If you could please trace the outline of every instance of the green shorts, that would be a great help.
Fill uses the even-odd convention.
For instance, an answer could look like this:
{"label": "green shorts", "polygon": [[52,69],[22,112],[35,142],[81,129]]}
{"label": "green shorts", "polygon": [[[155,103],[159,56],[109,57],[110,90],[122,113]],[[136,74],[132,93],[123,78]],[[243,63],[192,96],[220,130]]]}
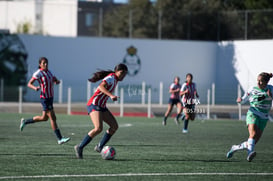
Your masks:
{"label": "green shorts", "polygon": [[246,123],[247,125],[252,124],[258,125],[256,126],[262,131],[263,131],[267,124],[268,120],[269,119],[262,119],[258,116],[253,113],[254,112],[249,111],[247,112]]}

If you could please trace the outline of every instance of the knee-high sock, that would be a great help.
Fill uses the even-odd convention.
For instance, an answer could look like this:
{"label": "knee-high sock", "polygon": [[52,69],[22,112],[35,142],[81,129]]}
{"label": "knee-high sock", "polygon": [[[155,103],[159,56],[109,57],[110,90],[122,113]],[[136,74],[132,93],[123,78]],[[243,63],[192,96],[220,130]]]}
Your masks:
{"label": "knee-high sock", "polygon": [[248,149],[247,147],[248,151],[248,155],[249,153],[254,151],[255,144],[255,140],[251,138],[249,138],[248,141]]}
{"label": "knee-high sock", "polygon": [[184,120],[184,129],[187,130],[188,128],[188,126],[189,120]]}
{"label": "knee-high sock", "polygon": [[54,131],[55,134],[58,139],[58,140],[62,139],[62,136],[60,130],[58,128],[55,130]]}
{"label": "knee-high sock", "polygon": [[106,131],[103,137],[99,143],[99,145],[98,145],[101,150],[105,145],[110,139],[110,138],[113,136],[108,133]]}
{"label": "knee-high sock", "polygon": [[248,148],[248,142],[246,141],[244,142],[239,145],[235,145],[231,148],[235,151],[246,149]]}
{"label": "knee-high sock", "polygon": [[87,134],[82,141],[79,146],[79,148],[83,149],[87,144],[91,142],[92,138]]}

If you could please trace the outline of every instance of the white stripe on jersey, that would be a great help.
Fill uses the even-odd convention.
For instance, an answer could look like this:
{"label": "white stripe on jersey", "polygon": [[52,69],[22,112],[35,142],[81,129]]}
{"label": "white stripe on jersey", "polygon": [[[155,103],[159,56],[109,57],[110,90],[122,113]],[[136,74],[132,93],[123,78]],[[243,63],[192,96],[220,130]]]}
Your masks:
{"label": "white stripe on jersey", "polygon": [[[101,90],[97,89],[93,96],[90,98],[87,104],[87,105],[91,105],[91,104],[100,106],[101,107],[106,107],[106,103],[109,97],[110,96],[108,96],[100,91]],[[107,90],[112,93],[114,90],[117,84],[117,79],[114,73],[112,73],[108,75],[101,81],[106,82],[106,88]]]}
{"label": "white stripe on jersey", "polygon": [[34,72],[32,77],[36,80],[37,80],[40,86],[41,91],[40,96],[40,98],[50,98],[54,96],[54,78],[55,76],[48,70],[46,71],[39,69],[35,72]]}

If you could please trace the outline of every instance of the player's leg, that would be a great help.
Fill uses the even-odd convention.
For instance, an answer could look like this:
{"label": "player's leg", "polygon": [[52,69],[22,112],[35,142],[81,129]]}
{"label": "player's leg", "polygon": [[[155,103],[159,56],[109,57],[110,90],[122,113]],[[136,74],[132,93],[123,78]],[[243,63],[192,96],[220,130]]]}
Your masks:
{"label": "player's leg", "polygon": [[58,140],[58,144],[62,144],[67,142],[71,139],[68,137],[63,137],[59,128],[58,128],[56,115],[54,110],[52,109],[53,110],[46,111],[47,116],[49,117],[52,129],[54,132]]}
{"label": "player's leg", "polygon": [[27,119],[21,118],[20,126],[20,130],[23,131],[24,127],[28,124],[32,124],[38,122],[47,121],[49,117],[47,116],[46,111],[43,111],[41,116],[35,116],[32,118]]}
{"label": "player's leg", "polygon": [[96,151],[100,152],[107,142],[111,139],[112,135],[116,132],[118,128],[118,124],[115,118],[109,110],[108,110],[104,112],[103,111],[102,118],[103,116],[103,121],[109,125],[109,129],[104,133],[104,135],[97,146],[95,148]]}
{"label": "player's leg", "polygon": [[179,121],[179,119],[181,115],[182,109],[182,105],[180,101],[179,102],[178,101],[176,105],[177,107],[177,114],[175,119],[175,123],[177,124],[181,123]]}
{"label": "player's leg", "polygon": [[184,107],[183,111],[184,111],[185,116],[184,125],[182,132],[183,133],[188,133],[188,125],[190,117],[190,111],[189,113],[190,110],[186,107],[188,106]]}
{"label": "player's leg", "polygon": [[165,113],[164,118],[162,124],[162,125],[166,125],[166,123],[167,119],[173,108],[173,104],[171,103],[169,103],[168,106],[167,111]]}

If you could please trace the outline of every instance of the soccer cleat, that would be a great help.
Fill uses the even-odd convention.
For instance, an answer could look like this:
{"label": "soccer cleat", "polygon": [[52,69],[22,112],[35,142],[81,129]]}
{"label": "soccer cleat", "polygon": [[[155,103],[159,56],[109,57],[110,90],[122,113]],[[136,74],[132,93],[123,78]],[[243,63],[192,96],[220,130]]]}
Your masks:
{"label": "soccer cleat", "polygon": [[174,121],[176,124],[177,125],[181,124],[180,123],[178,119],[176,118],[175,117]]}
{"label": "soccer cleat", "polygon": [[226,156],[228,159],[232,157],[234,152],[236,151],[232,148],[236,145],[233,145],[229,151],[228,151]]}
{"label": "soccer cleat", "polygon": [[183,129],[182,132],[182,133],[186,133],[184,134],[188,133],[188,130],[187,129]]}
{"label": "soccer cleat", "polygon": [[163,120],[162,123],[163,126],[167,125],[166,124],[166,120]]}
{"label": "soccer cleat", "polygon": [[25,122],[24,118],[21,118],[20,127],[20,131],[23,131],[23,129],[25,126],[26,125]]}
{"label": "soccer cleat", "polygon": [[250,162],[253,160],[256,155],[256,153],[257,152],[253,151],[249,153],[247,157],[247,161]]}
{"label": "soccer cleat", "polygon": [[60,145],[69,141],[71,139],[68,137],[66,138],[64,137],[59,140],[58,141],[59,146]]}
{"label": "soccer cleat", "polygon": [[96,151],[100,153],[102,149],[97,145],[94,147],[94,151]]}
{"label": "soccer cleat", "polygon": [[78,159],[82,159],[83,157],[82,152],[84,151],[78,146],[80,145],[75,145],[74,148],[76,155],[76,156]]}

